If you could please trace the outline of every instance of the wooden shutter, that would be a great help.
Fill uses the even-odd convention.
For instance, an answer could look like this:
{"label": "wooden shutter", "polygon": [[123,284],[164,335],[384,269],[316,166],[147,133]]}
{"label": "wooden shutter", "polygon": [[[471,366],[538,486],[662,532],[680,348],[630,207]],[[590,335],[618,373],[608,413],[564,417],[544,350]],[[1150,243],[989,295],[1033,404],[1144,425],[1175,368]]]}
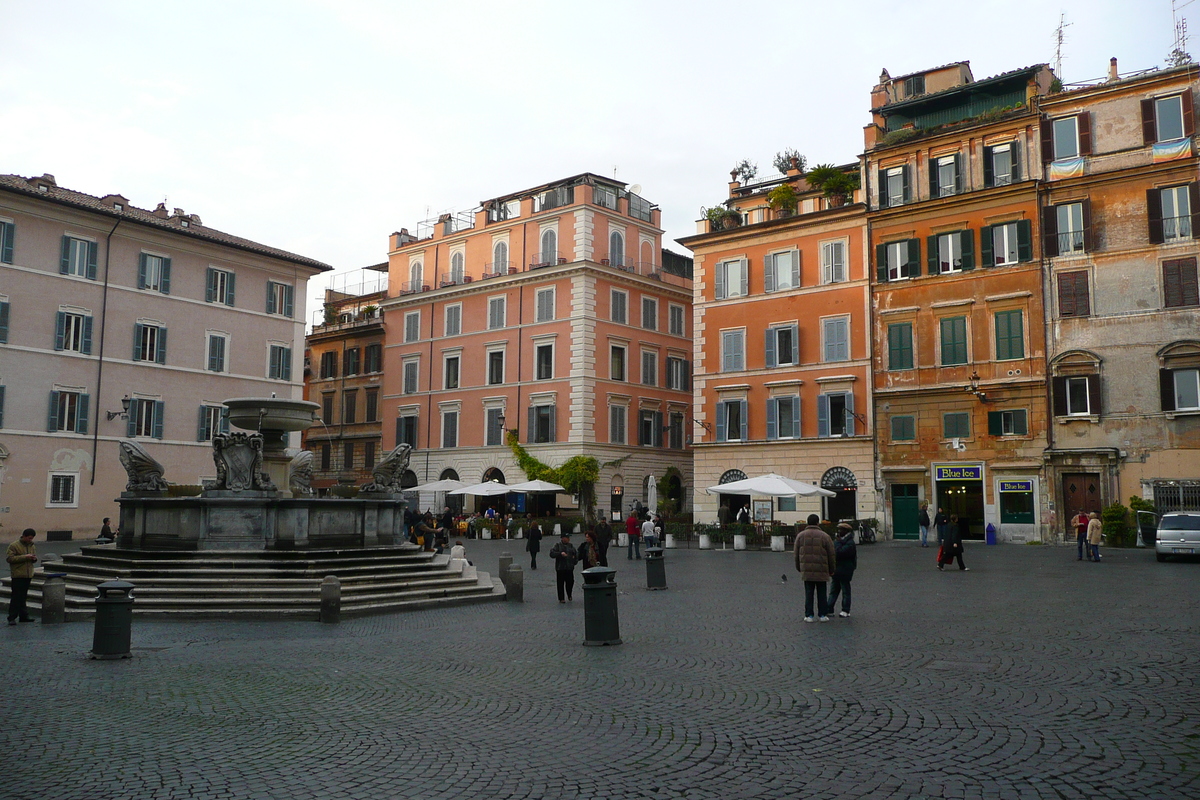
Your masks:
{"label": "wooden shutter", "polygon": [[986,145],[983,149],[983,161],[984,187],[993,187],[995,179],[994,174],[993,154],[994,148]]}
{"label": "wooden shutter", "polygon": [[1027,262],[1032,260],[1032,223],[1030,219],[1017,220],[1016,226],[1017,238],[1017,250],[1018,262]]}
{"label": "wooden shutter", "polygon": [[727,441],[726,429],[727,423],[727,412],[725,403],[719,400],[716,405],[716,442],[723,442]]}
{"label": "wooden shutter", "polygon": [[156,338],[157,349],[156,354],[156,362],[160,364],[165,364],[166,355],[167,331],[167,327],[158,327]]}
{"label": "wooden shutter", "polygon": [[1184,135],[1189,137],[1193,135],[1195,126],[1194,119],[1194,107],[1192,94],[1192,90],[1188,87],[1181,96],[1181,100],[1183,123],[1183,131]]}
{"label": "wooden shutter", "polygon": [[723,299],[727,296],[726,286],[727,278],[727,265],[724,263],[719,263],[715,265],[714,286],[714,299],[718,300]]}
{"label": "wooden shutter", "polygon": [[955,173],[955,193],[960,195],[963,191],[964,183],[964,179],[962,167],[962,158],[961,153],[955,153],[953,157]]}
{"label": "wooden shutter", "polygon": [[286,285],[284,291],[284,308],[282,313],[286,316],[290,318],[294,316],[294,287],[290,285]]}
{"label": "wooden shutter", "polygon": [[214,301],[215,297],[215,290],[216,272],[213,268],[209,267],[206,272],[206,295],[205,300],[210,303]]}
{"label": "wooden shutter", "polygon": [[157,439],[162,439],[163,437],[165,403],[162,401],[153,401],[154,415],[152,436]]}
{"label": "wooden shutter", "polygon": [[203,441],[207,440],[206,432],[206,408],[204,405],[200,405],[198,409],[197,437],[197,441]]}
{"label": "wooden shutter", "polygon": [[271,314],[276,313],[275,303],[274,282],[269,280],[268,279],[266,287],[266,313]]}
{"label": "wooden shutter", "polygon": [[1057,221],[1057,206],[1043,206],[1042,211],[1042,237],[1043,257],[1049,258],[1060,255],[1058,240]]}
{"label": "wooden shutter", "polygon": [[170,294],[171,262],[170,258],[164,257],[161,261],[161,273],[160,278],[159,291],[164,294]]}
{"label": "wooden shutter", "polygon": [[792,410],[792,422],[793,438],[801,439],[800,417],[800,397],[798,394],[793,397],[791,406]]}
{"label": "wooden shutter", "polygon": [[[535,407],[531,406],[527,411],[528,422],[527,429],[527,443],[536,443],[536,426],[537,420]],[[639,441],[639,445],[645,444],[641,440],[641,433],[640,414],[638,419]]]}
{"label": "wooden shutter", "polygon": [[1085,252],[1092,253],[1095,248],[1095,238],[1092,223],[1092,218],[1089,198],[1084,198],[1081,203],[1082,210],[1083,240]]}
{"label": "wooden shutter", "polygon": [[888,207],[888,199],[886,185],[886,172],[882,167],[878,167],[876,171],[876,179],[878,190],[878,208],[883,209]]}
{"label": "wooden shutter", "polygon": [[87,434],[89,427],[89,418],[90,396],[85,393],[80,393],[78,397],[76,423],[75,433]]}
{"label": "wooden shutter", "polygon": [[10,302],[0,302],[0,343],[8,343],[9,316],[10,312]]}
{"label": "wooden shutter", "polygon": [[49,409],[47,427],[47,432],[53,432],[57,430],[58,418],[58,404],[60,393],[56,391],[51,391],[50,396]]}
{"label": "wooden shutter", "polygon": [[927,237],[927,275],[936,275],[940,273],[940,266],[938,242],[938,235],[932,235]]}
{"label": "wooden shutter", "polygon": [[1052,398],[1053,412],[1056,417],[1064,417],[1068,415],[1067,394],[1067,377],[1054,377],[1052,380]]}
{"label": "wooden shutter", "polygon": [[769,254],[764,259],[764,291],[770,293],[775,291],[775,273],[777,266],[777,258],[778,254]]}
{"label": "wooden shutter", "polygon": [[[550,406],[548,417],[548,442],[556,442],[556,422],[557,410],[556,406]],[[657,426],[658,438],[657,446],[661,446],[661,426]]]}
{"label": "wooden shutter", "polygon": [[0,262],[13,264],[14,250],[15,224],[7,222],[0,222]]}
{"label": "wooden shutter", "polygon": [[292,377],[291,348],[281,348],[282,374],[282,379],[285,381],[290,381]]}
{"label": "wooden shutter", "polygon": [[904,272],[906,276],[920,276],[920,240],[917,238],[912,238],[907,241],[907,259]]}
{"label": "wooden shutter", "polygon": [[829,396],[824,394],[819,394],[817,398],[818,412],[818,438],[828,438],[830,434],[829,407]]}
{"label": "wooden shutter", "polygon": [[938,158],[930,157],[927,161],[929,192],[929,198],[932,199],[939,197],[940,193],[939,176],[940,166]]}
{"label": "wooden shutter", "polygon": [[902,185],[903,186],[902,195],[904,204],[908,204],[912,202],[912,191],[910,186],[909,171],[909,165],[905,164],[901,169]]}
{"label": "wooden shutter", "polygon": [[131,402],[128,412],[127,425],[127,437],[132,438],[136,435],[138,420],[138,413],[141,406],[141,401],[135,398]]}
{"label": "wooden shutter", "polygon": [[744,400],[739,401],[740,407],[740,431],[741,441],[744,442],[748,441],[748,402]]}
{"label": "wooden shutter", "polygon": [[93,318],[89,315],[83,317],[83,327],[81,341],[81,352],[84,354],[91,354],[92,348]]}
{"label": "wooden shutter", "polygon": [[226,276],[226,304],[231,307],[234,306],[234,302],[235,282],[236,274],[230,271]]}
{"label": "wooden shutter", "polygon": [[989,411],[987,414],[988,434],[991,436],[999,436],[1003,435],[1002,412],[996,411]]}
{"label": "wooden shutter", "polygon": [[1155,99],[1142,99],[1141,106],[1143,145],[1151,145],[1157,141],[1155,106]]}
{"label": "wooden shutter", "polygon": [[1050,119],[1042,119],[1040,126],[1041,159],[1043,163],[1048,163],[1054,160],[1053,121]]}
{"label": "wooden shutter", "polygon": [[856,425],[857,421],[854,412],[854,396],[852,392],[847,392],[844,396],[845,412],[844,429],[847,436],[856,436]]}
{"label": "wooden shutter", "polygon": [[1188,185],[1189,208],[1192,232],[1192,238],[1200,238],[1200,183],[1194,182]]}
{"label": "wooden shutter", "polygon": [[65,320],[66,316],[64,312],[58,311],[56,317],[55,350],[60,351],[64,349],[65,341]]}
{"label": "wooden shutter", "polygon": [[748,287],[749,259],[742,259],[741,263],[742,265],[740,277],[741,281],[740,286],[741,296],[744,297],[748,295]]}
{"label": "wooden shutter", "polygon": [[994,266],[994,242],[992,230],[992,226],[983,226],[980,230],[980,265],[983,267],[990,267]]}
{"label": "wooden shutter", "polygon": [[1084,271],[1063,273],[1058,275],[1058,293],[1059,317],[1081,317],[1090,315],[1088,288],[1088,273]]}
{"label": "wooden shutter", "polygon": [[790,253],[792,279],[792,288],[798,288],[800,285],[800,265],[801,251],[797,249]]}
{"label": "wooden shutter", "polygon": [[135,323],[133,339],[132,360],[136,361],[141,360],[141,347],[142,331],[143,325],[140,323]]}
{"label": "wooden shutter", "polygon": [[1079,153],[1081,155],[1091,155],[1092,149],[1090,127],[1090,112],[1083,112],[1078,115],[1077,122]]}
{"label": "wooden shutter", "polygon": [[1087,383],[1089,403],[1089,410],[1092,415],[1098,415],[1102,414],[1100,374],[1091,374],[1087,376]]}
{"label": "wooden shutter", "polygon": [[1018,140],[1013,140],[1010,144],[1011,182],[1015,183],[1020,180],[1021,172],[1020,162],[1021,148]]}
{"label": "wooden shutter", "polygon": [[1183,306],[1182,288],[1180,274],[1180,260],[1163,261],[1164,306],[1169,308]]}
{"label": "wooden shutter", "polygon": [[771,368],[777,366],[776,342],[776,331],[772,328],[768,328],[765,332],[765,359],[766,367]]}
{"label": "wooden shutter", "polygon": [[[208,370],[213,371],[220,371],[219,366],[218,351],[220,344],[224,340],[220,337],[214,336],[210,336],[208,340]],[[325,378],[329,377],[326,369],[328,362],[327,356],[331,353],[326,353],[322,355],[321,373],[320,377]]]}
{"label": "wooden shutter", "polygon": [[137,289],[146,289],[147,261],[147,254],[143,253],[139,253],[138,280]]}
{"label": "wooden shutter", "polygon": [[71,237],[64,235],[61,240],[60,274],[65,274],[69,273],[70,265]]}
{"label": "wooden shutter", "polygon": [[876,245],[876,254],[877,278],[879,283],[886,283],[888,279],[887,248],[887,243]]}
{"label": "wooden shutter", "polygon": [[1169,369],[1159,369],[1160,383],[1160,395],[1162,411],[1175,411],[1174,371]]}
{"label": "wooden shutter", "polygon": [[975,266],[974,251],[974,234],[972,230],[968,229],[960,232],[960,246],[962,262],[962,271],[968,271],[973,270]]}
{"label": "wooden shutter", "polygon": [[1147,214],[1149,243],[1160,244],[1165,241],[1162,214],[1162,205],[1161,190],[1155,188],[1147,189]]}

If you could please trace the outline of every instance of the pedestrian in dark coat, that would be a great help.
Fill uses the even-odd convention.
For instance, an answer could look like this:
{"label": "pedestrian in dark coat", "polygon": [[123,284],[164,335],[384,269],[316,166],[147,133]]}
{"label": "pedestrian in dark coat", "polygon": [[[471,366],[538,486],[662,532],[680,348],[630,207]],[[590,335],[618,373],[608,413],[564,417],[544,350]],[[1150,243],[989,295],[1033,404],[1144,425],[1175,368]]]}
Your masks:
{"label": "pedestrian in dark coat", "polygon": [[539,525],[535,523],[530,526],[526,548],[531,558],[531,570],[537,570],[536,561],[537,557],[540,552],[540,543],[542,539],[542,533]]}
{"label": "pedestrian in dark coat", "polygon": [[810,514],[807,519],[809,525],[796,536],[794,554],[796,568],[801,574],[805,584],[805,622],[814,622],[813,596],[817,594],[817,610],[821,622],[828,622],[828,606],[826,600],[826,589],[831,575],[836,569],[836,556],[832,539],[819,526],[819,517],[815,514]]}
{"label": "pedestrian in dark coat", "polygon": [[951,515],[938,562],[938,569],[943,570],[944,565],[949,564],[957,557],[960,571],[969,571],[963,561],[963,546],[958,515]]}
{"label": "pedestrian in dark coat", "polygon": [[842,599],[841,617],[849,617],[851,604],[851,582],[857,563],[857,553],[853,529],[849,523],[839,523],[837,531],[838,535],[834,543],[836,559],[836,566],[832,577],[831,592],[828,602],[828,610],[832,612],[840,595]]}
{"label": "pedestrian in dark coat", "polygon": [[946,533],[950,520],[942,508],[939,507],[933,521],[937,531],[939,545],[944,543]]}
{"label": "pedestrian in dark coat", "polygon": [[612,538],[612,529],[607,520],[602,515],[595,527],[596,540],[598,547],[598,552],[599,562],[601,566],[608,566],[607,554]]}
{"label": "pedestrian in dark coat", "polygon": [[931,522],[928,511],[928,503],[923,503],[920,508],[918,519],[921,547],[928,547],[928,535]]}
{"label": "pedestrian in dark coat", "polygon": [[577,556],[579,562],[585,570],[593,567],[600,566],[598,542],[596,540],[594,531],[588,530],[585,534],[585,540],[578,549]]}
{"label": "pedestrian in dark coat", "polygon": [[572,594],[574,583],[574,568],[577,558],[576,549],[570,544],[569,535],[563,532],[560,542],[552,547],[549,553],[555,564],[556,578],[556,585],[559,602],[563,603],[573,599]]}

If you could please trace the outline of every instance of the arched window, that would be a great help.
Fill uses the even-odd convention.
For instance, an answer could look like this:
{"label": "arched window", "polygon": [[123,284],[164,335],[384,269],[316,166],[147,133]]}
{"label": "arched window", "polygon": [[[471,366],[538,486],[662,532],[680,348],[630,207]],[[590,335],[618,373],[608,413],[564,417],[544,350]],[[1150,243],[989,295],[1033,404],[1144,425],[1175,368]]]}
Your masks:
{"label": "arched window", "polygon": [[541,238],[541,255],[538,262],[545,265],[558,264],[557,243],[557,238],[556,231],[549,229],[543,232]]}
{"label": "arched window", "polygon": [[497,242],[494,247],[494,253],[493,272],[500,274],[506,273],[508,268],[508,246],[506,242]]}
{"label": "arched window", "polygon": [[649,242],[642,242],[641,247],[641,259],[643,263],[648,265],[659,266],[654,257],[652,244]]}
{"label": "arched window", "polygon": [[609,239],[609,254],[610,264],[617,266],[624,266],[624,240],[622,234],[618,231],[611,231]]}
{"label": "arched window", "polygon": [[410,269],[409,289],[412,291],[420,291],[423,281],[423,264],[419,261],[411,264]]}
{"label": "arched window", "polygon": [[451,255],[450,280],[455,283],[462,283],[464,274],[464,256],[462,252],[456,252]]}

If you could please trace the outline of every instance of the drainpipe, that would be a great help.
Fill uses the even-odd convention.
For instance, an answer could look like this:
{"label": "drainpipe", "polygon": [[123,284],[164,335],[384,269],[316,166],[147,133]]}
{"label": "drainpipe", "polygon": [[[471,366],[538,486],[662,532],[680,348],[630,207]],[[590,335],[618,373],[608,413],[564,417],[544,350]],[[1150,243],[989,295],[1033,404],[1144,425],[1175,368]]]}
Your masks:
{"label": "drainpipe", "polygon": [[[1045,362],[1043,395],[1047,412],[1046,449],[1044,453],[1044,464],[1043,475],[1048,486],[1043,486],[1042,490],[1046,497],[1054,499],[1057,512],[1062,512],[1062,505],[1059,501],[1058,472],[1052,465],[1055,440],[1054,429],[1054,409],[1052,392],[1053,382],[1051,365],[1052,322],[1050,318],[1049,307],[1052,302],[1054,288],[1050,265],[1044,247],[1040,247],[1043,288],[1043,304],[1042,315],[1044,330],[1044,358]],[[1039,177],[1035,182],[1036,210],[1034,224],[1037,242],[1043,243],[1042,214],[1047,195],[1044,181]],[[1049,538],[1053,541],[1060,521],[1056,512],[1055,523],[1049,526]],[[1039,169],[1046,169],[1043,163]],[[1043,541],[1047,538],[1043,531]],[[1030,148],[1021,148],[1027,152]]]}
{"label": "drainpipe", "polygon": [[102,303],[100,333],[98,352],[96,400],[94,411],[94,418],[92,464],[91,474],[89,485],[94,485],[96,473],[96,463],[98,448],[100,406],[103,375],[105,340],[107,303],[109,291],[110,273],[109,267],[110,263],[111,238],[122,221],[119,217],[106,237],[105,248],[105,271],[102,295]]}

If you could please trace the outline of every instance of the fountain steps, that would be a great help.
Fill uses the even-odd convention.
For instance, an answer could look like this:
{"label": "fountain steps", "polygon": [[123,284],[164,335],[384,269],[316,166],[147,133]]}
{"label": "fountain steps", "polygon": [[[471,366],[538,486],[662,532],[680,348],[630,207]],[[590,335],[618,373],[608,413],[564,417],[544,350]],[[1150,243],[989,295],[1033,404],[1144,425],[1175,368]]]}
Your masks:
{"label": "fountain steps", "polygon": [[[66,573],[66,612],[69,620],[93,617],[98,583],[119,578],[135,583],[133,613],[139,617],[178,618],[319,618],[320,583],[326,575],[337,575],[342,585],[341,613],[348,616],[503,600],[504,589],[488,575],[456,563],[452,569],[449,558],[421,552],[414,547],[376,548],[365,558],[363,550],[304,552],[241,551],[163,552],[118,550],[108,546],[96,546],[47,564],[52,572]],[[29,593],[29,607],[40,610],[43,572],[37,571]],[[0,588],[0,599],[6,599],[10,592],[7,580]]]}

